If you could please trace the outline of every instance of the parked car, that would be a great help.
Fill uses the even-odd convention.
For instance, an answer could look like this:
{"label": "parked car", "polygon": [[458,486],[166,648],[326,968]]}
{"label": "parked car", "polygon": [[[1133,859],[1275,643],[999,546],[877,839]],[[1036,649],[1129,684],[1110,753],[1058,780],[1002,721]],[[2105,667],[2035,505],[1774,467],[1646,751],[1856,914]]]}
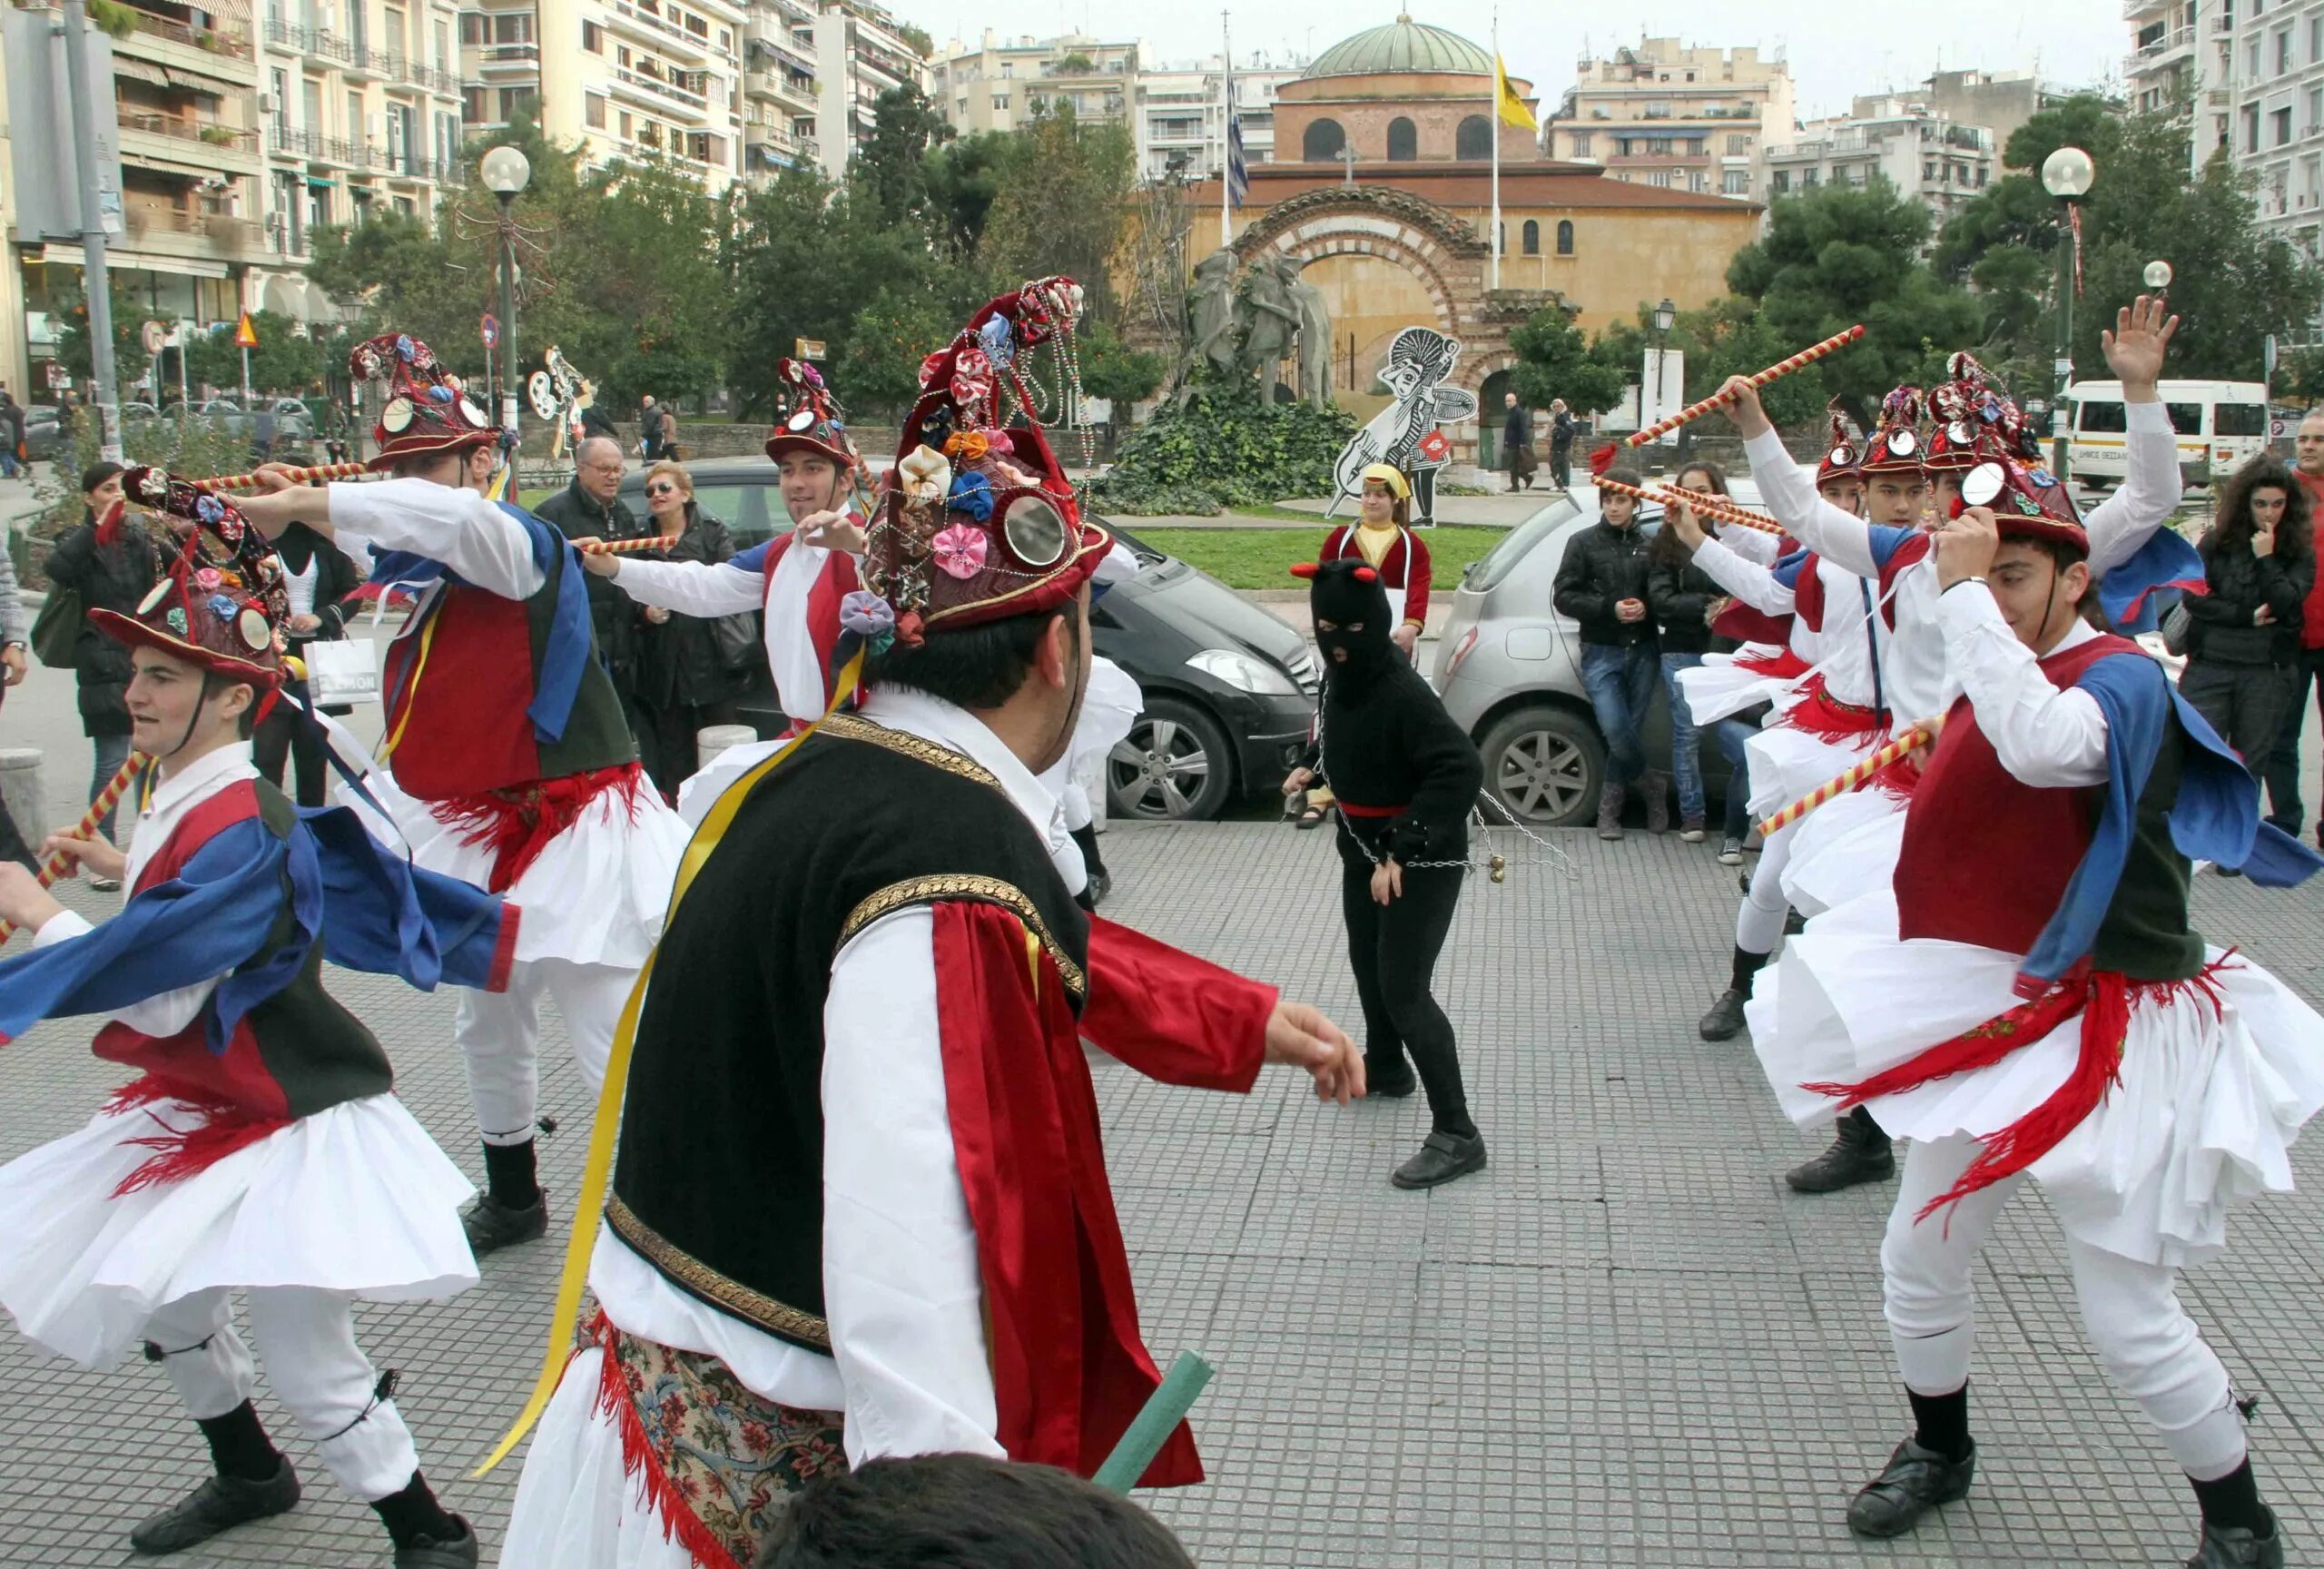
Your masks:
{"label": "parked car", "polygon": [[[1275,792],[1304,750],[1310,735],[1321,673],[1306,643],[1282,621],[1182,560],[1152,549],[1118,529],[1140,563],[1136,577],[1105,591],[1090,610],[1095,648],[1137,679],[1147,704],[1129,735],[1106,761],[1108,809],[1114,815],[1155,820],[1215,818],[1240,797]],[[739,549],[763,541],[789,525],[773,466],[758,458],[706,460],[688,465],[698,505],[733,528]],[[766,737],[788,725],[763,666],[740,705],[744,719]],[[645,512],[643,474],[626,478],[621,498],[642,518]]]}
{"label": "parked car", "polygon": [[53,460],[58,456],[62,444],[57,405],[32,404],[24,407],[25,454],[28,459],[34,460]]}
{"label": "parked car", "polygon": [[[1585,489],[1547,505],[1467,568],[1453,596],[1452,611],[1443,630],[1432,676],[1451,715],[1477,741],[1483,764],[1485,789],[1528,827],[1570,827],[1591,821],[1605,773],[1607,750],[1580,674],[1580,628],[1552,607],[1553,582],[1570,539],[1599,520],[1595,492]],[[1670,755],[1669,715],[1659,690],[1646,725],[1649,765],[1667,770]],[[1729,766],[1715,746],[1705,745],[1700,754],[1708,790],[1722,791]],[[1731,487],[1743,505],[1758,504],[1756,488],[1740,480]],[[1641,509],[1641,528],[1659,528],[1660,509],[1649,504]]]}
{"label": "parked car", "polygon": [[[273,419],[273,445],[279,456],[284,448],[306,448],[313,439],[313,423],[306,408],[299,400],[287,398],[260,400]],[[245,411],[236,400],[222,396],[205,400],[197,410],[199,417],[220,427],[230,434],[255,440],[259,419],[254,412]]]}

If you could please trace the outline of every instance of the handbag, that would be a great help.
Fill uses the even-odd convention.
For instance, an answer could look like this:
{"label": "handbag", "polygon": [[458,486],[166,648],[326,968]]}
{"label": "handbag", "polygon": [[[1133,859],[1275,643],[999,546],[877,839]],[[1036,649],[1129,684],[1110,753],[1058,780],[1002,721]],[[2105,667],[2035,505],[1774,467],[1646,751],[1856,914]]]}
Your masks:
{"label": "handbag", "polygon": [[2160,624],[2160,631],[2166,651],[2175,657],[2185,657],[2189,654],[2194,623],[2191,615],[2183,601],[2172,607]]}
{"label": "handbag", "polygon": [[302,656],[306,666],[310,700],[318,707],[378,700],[380,696],[380,677],[378,659],[379,645],[368,637],[317,640],[307,645]]}
{"label": "handbag", "polygon": [[745,611],[713,617],[711,630],[720,665],[729,672],[747,671],[762,656],[763,641],[758,613]]}
{"label": "handbag", "polygon": [[51,586],[30,631],[32,650],[43,664],[54,668],[77,667],[77,647],[84,617],[83,601],[79,590]]}

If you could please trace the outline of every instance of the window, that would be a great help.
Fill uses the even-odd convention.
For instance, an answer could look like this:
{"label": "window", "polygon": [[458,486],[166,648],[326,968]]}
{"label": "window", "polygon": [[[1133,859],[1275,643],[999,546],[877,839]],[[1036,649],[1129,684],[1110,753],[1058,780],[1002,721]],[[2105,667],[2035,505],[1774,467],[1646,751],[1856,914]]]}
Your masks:
{"label": "window", "polygon": [[634,139],[634,123],[632,113],[624,111],[619,113],[617,122],[619,135],[625,141]]}
{"label": "window", "polygon": [[1593,134],[1588,132],[1571,133],[1570,156],[1576,159],[1586,159],[1593,156],[1592,147]]}
{"label": "window", "polygon": [[1936,162],[1933,159],[1925,159],[1923,177],[1925,182],[1935,182],[1938,176]]}
{"label": "window", "polygon": [[991,99],[991,107],[996,111],[1008,111],[1010,105],[1010,94],[997,92]]}
{"label": "window", "polygon": [[2260,111],[2257,105],[2246,105],[2243,111],[2245,152],[2257,153],[2260,149]]}
{"label": "window", "polygon": [[2309,22],[2309,56],[2310,64],[2324,62],[2324,14],[2310,15]]}
{"label": "window", "polygon": [[1772,176],[1772,190],[1777,194],[1787,193],[1791,187],[1790,173],[1786,171],[1775,171]]}
{"label": "window", "polygon": [[1523,222],[1521,233],[1522,254],[1537,257],[1541,252],[1540,222],[1529,219]]}
{"label": "window", "polygon": [[[2120,401],[2077,400],[2075,429],[2081,432],[2102,434],[2123,433],[2127,429],[2124,407]],[[2175,428],[2184,429],[2174,413],[2172,421]],[[2197,421],[2195,429],[2200,429],[2200,408],[2195,410]]]}
{"label": "window", "polygon": [[2192,435],[2202,435],[2204,407],[2199,403],[2171,403],[2166,405],[2166,417],[2175,433]]}
{"label": "window", "polygon": [[365,139],[366,132],[364,121],[362,94],[350,91],[345,97],[345,117],[342,123],[342,128],[347,138],[351,141],[360,142]]}
{"label": "window", "polygon": [[2263,403],[2221,403],[2213,406],[2213,436],[2264,437],[2268,430],[2268,407]]}
{"label": "window", "polygon": [[2292,28],[2287,26],[2278,31],[2275,36],[2275,71],[2277,74],[2288,74],[2292,68],[2294,56],[2294,35]]}
{"label": "window", "polygon": [[1575,253],[1574,245],[1574,226],[1571,221],[1559,221],[1555,232],[1555,253],[1561,256],[1571,256]]}
{"label": "window", "polygon": [[1688,181],[1688,189],[1693,192],[1708,192],[1708,174],[1704,170],[1689,171]]}
{"label": "window", "polygon": [[1456,129],[1455,157],[1463,160],[1487,160],[1492,156],[1494,131],[1491,121],[1483,115],[1471,115],[1463,119]]}
{"label": "window", "polygon": [[533,103],[537,97],[536,90],[529,88],[508,88],[498,91],[503,122],[514,121],[520,117],[526,106]]}
{"label": "window", "polygon": [[1750,150],[1752,138],[1748,134],[1729,133],[1726,139],[1726,153],[1729,155],[1739,155],[1748,153]]}
{"label": "window", "polygon": [[2254,81],[2260,80],[2261,68],[2261,42],[2257,36],[2250,41],[2247,52],[2247,79]]}
{"label": "window", "polygon": [[497,13],[492,17],[494,43],[501,44],[529,43],[533,41],[531,12]]}
{"label": "window", "polygon": [[2309,89],[2307,99],[2308,110],[2308,124],[2311,132],[2324,125],[2324,86]]}
{"label": "window", "polygon": [[1722,175],[1722,193],[1734,196],[1748,195],[1749,191],[1749,177],[1747,171],[1738,170],[1728,170]]}
{"label": "window", "polygon": [[459,18],[460,40],[465,44],[481,44],[487,41],[487,17],[480,12],[463,12]]}
{"label": "window", "polygon": [[2270,117],[2272,123],[2272,145],[2280,146],[2288,144],[2292,138],[2293,110],[2288,105],[2272,112]]}
{"label": "window", "polygon": [[1672,172],[1668,170],[1655,170],[1649,175],[1649,183],[1654,187],[1668,189],[1672,185]]}
{"label": "window", "polygon": [[485,90],[479,87],[462,88],[462,118],[471,123],[481,123],[486,122]]}
{"label": "window", "polygon": [[1413,161],[1417,158],[1416,129],[1412,119],[1399,116],[1390,122],[1387,130],[1387,158],[1391,161]]}
{"label": "window", "polygon": [[602,54],[603,51],[604,35],[601,25],[585,20],[582,25],[582,46],[585,52]]}
{"label": "window", "polygon": [[604,95],[594,93],[585,93],[585,123],[590,129],[603,131],[607,127],[607,100]]}
{"label": "window", "polygon": [[1337,160],[1346,146],[1344,131],[1337,121],[1327,118],[1319,118],[1309,123],[1303,133],[1302,153],[1304,163],[1320,163]]}

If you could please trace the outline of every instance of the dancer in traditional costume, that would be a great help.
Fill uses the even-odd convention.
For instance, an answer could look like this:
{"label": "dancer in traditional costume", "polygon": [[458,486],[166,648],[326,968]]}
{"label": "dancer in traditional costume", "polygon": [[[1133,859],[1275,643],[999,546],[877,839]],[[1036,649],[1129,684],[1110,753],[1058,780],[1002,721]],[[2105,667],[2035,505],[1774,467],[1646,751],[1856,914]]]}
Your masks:
{"label": "dancer in traditional costume", "polygon": [[1396,601],[1397,623],[1390,634],[1391,641],[1410,659],[1424,629],[1433,575],[1427,546],[1407,524],[1412,485],[1404,474],[1390,463],[1374,463],[1363,469],[1360,518],[1332,529],[1316,560],[1321,563],[1351,558],[1373,567]]}
{"label": "dancer in traditional costume", "polygon": [[391,1538],[397,1569],[458,1569],[479,1562],[476,1534],[435,1500],[391,1392],[353,1337],[354,1302],[438,1300],[477,1282],[458,1210],[474,1189],[393,1095],[390,1065],[373,1034],[323,989],[322,960],[401,975],[420,984],[500,985],[521,927],[514,907],[384,854],[345,810],[300,814],[256,771],[247,736],[284,676],[280,644],[290,607],[279,562],[230,504],[148,469],[129,470],[127,494],[153,509],[199,521],[137,615],[94,610],[93,621],[131,648],[133,745],[154,760],[127,855],[100,838],[57,835],[47,847],[90,873],[126,879],[132,891],[121,914],[93,927],[13,863],[0,866],[0,917],[36,933],[32,951],[0,964],[0,1042],[46,1017],[105,1015],[93,1051],[139,1072],[87,1126],[0,1168],[0,1299],[30,1340],[94,1370],[111,1367],[136,1345],[166,1373],[208,1444],[215,1475],[130,1534],[139,1554],[178,1553],[236,1525],[288,1511],[300,1497],[297,1473],[267,1436],[251,1403],[257,1363],[233,1326],[228,1294],[241,1290],[268,1379],[342,1487],[374,1508]]}
{"label": "dancer in traditional costume", "polygon": [[[869,649],[872,696],[773,750],[716,800],[698,834],[644,999],[602,1232],[567,1265],[575,1304],[581,1261],[598,1303],[576,1355],[547,1376],[504,1558],[570,1569],[734,1569],[748,1564],[788,1492],[852,1460],[960,1450],[1093,1471],[1159,1380],[1140,1337],[1081,1038],[1169,1082],[1243,1090],[1268,1057],[1305,1066],[1326,1096],[1362,1093],[1362,1059],[1313,1009],[1077,909],[1060,861],[1073,853],[1039,774],[1068,747],[1088,667],[1087,584],[1111,542],[1086,522],[1039,429],[1002,419],[1002,391],[1032,407],[1020,369],[1073,322],[1080,291],[1052,278],[992,301],[927,365],[895,476],[868,536],[866,586],[842,606],[840,698]],[[1191,1437],[1179,1430],[1145,1475],[1147,1485],[1199,1480]],[[989,508],[960,506],[969,478],[989,493]]]}
{"label": "dancer in traditional costume", "polygon": [[356,378],[389,380],[372,465],[392,479],[309,488],[263,469],[277,488],[242,504],[251,520],[271,536],[297,520],[329,535],[357,561],[370,561],[373,585],[417,589],[419,601],[386,656],[386,739],[366,784],[389,816],[376,830],[407,844],[417,864],[507,895],[527,910],[507,990],[496,995],[463,993],[454,1024],[480,1124],[488,1188],[466,1219],[478,1255],[544,1235],[548,1219],[535,1159],[539,1003],[555,1002],[586,1081],[596,1090],[622,1007],[658,932],[685,836],[683,825],[645,778],[616,694],[594,651],[585,581],[575,550],[556,529],[514,505],[486,498],[499,437],[421,341],[391,335],[359,345],[350,361]]}
{"label": "dancer in traditional costume", "polygon": [[1974,1329],[1971,1267],[1984,1235],[2023,1179],[2038,1182],[2063,1229],[2085,1328],[2118,1387],[2142,1406],[2195,1489],[2204,1524],[2192,1569],[2282,1565],[2283,1541],[2253,1482],[2239,1407],[2225,1371],[2174,1295],[2177,1269],[2219,1254],[2233,1205],[2292,1185],[2287,1147],[2324,1100],[2324,1020],[2255,963],[2206,944],[2188,925],[2189,856],[2241,866],[2262,883],[2295,883],[2324,862],[2259,821],[2255,784],[2136,644],[2092,630],[2078,610],[2089,585],[2089,538],[2061,487],[2005,457],[1964,478],[1966,511],[1938,532],[1934,554],[1948,666],[1963,689],[1908,806],[1894,881],[1823,915],[1791,943],[1754,1001],[1754,1044],[1780,1101],[1802,1123],[1857,1105],[1913,1142],[1882,1253],[1887,1317],[1916,1429],[1849,1507],[1850,1526],[1867,1536],[1901,1534],[1930,1508],[1966,1495],[1976,1464],[1966,1393]]}

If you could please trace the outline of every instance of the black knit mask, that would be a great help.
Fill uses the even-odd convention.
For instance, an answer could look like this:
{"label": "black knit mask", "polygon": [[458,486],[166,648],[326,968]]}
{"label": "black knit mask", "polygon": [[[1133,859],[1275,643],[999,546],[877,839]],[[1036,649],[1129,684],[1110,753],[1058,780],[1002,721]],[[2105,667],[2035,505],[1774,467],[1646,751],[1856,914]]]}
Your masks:
{"label": "black knit mask", "polygon": [[[1386,668],[1396,654],[1391,639],[1393,615],[1377,571],[1356,558],[1340,558],[1310,567],[1304,565],[1294,571],[1310,577],[1312,613],[1317,624],[1316,641],[1324,659],[1327,676],[1362,681]],[[1326,620],[1335,625],[1332,631],[1323,628]]]}

